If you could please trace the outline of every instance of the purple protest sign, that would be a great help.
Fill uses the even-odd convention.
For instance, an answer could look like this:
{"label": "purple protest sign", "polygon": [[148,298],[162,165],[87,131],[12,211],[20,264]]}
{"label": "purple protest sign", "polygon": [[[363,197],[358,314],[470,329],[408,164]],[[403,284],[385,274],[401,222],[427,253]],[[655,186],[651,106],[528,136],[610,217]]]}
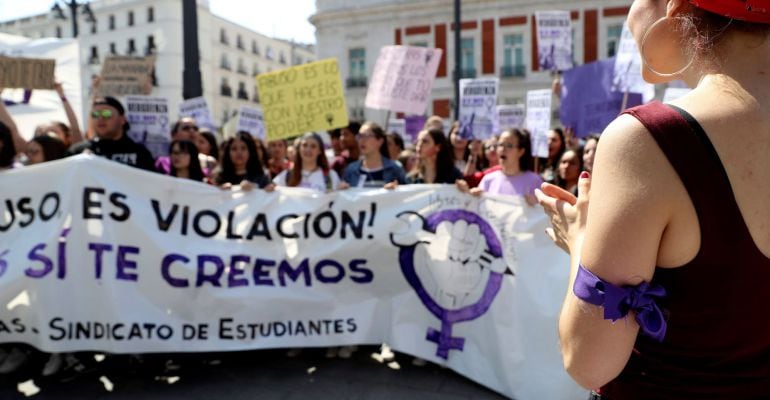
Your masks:
{"label": "purple protest sign", "polygon": [[407,136],[411,138],[411,143],[416,143],[416,138],[420,131],[423,130],[427,117],[420,115],[416,115],[414,116],[407,116],[405,119],[405,132]]}
{"label": "purple protest sign", "polygon": [[[611,58],[587,64],[564,72],[561,98],[560,117],[562,125],[574,128],[576,137],[584,137],[594,133],[601,133],[610,122],[618,116],[624,103],[624,93],[612,91],[615,58]],[[628,93],[626,104],[627,108],[642,104],[642,95],[638,93]]]}

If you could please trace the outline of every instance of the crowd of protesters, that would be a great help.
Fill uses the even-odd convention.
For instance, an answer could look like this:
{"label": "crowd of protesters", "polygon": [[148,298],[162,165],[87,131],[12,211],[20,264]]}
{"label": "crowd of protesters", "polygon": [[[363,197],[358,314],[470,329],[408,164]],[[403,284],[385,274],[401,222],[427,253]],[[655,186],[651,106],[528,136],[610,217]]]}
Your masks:
{"label": "crowd of protesters", "polygon": [[[170,144],[167,155],[154,158],[144,145],[135,141],[128,135],[129,125],[123,104],[114,97],[92,97],[86,130],[82,132],[61,86],[56,87],[69,122],[42,121],[29,141],[24,140],[4,103],[0,101],[0,172],[55,160],[86,152],[126,165],[174,177],[217,186],[224,190],[273,190],[277,186],[302,187],[324,192],[354,188],[394,188],[399,185],[420,184],[449,184],[477,196],[483,192],[523,197],[530,206],[535,204],[534,191],[544,180],[574,191],[582,168],[590,170],[598,136],[593,136],[585,142],[585,149],[566,131],[555,129],[549,133],[549,156],[539,160],[533,157],[530,133],[523,129],[507,129],[485,140],[462,138],[456,121],[446,133],[443,117],[431,116],[414,140],[407,140],[398,133],[388,132],[378,123],[352,121],[345,127],[327,132],[330,139],[328,146],[318,133],[306,133],[293,140],[281,139],[264,142],[246,132],[239,132],[227,138],[222,138],[197,124],[193,118],[183,117],[174,123],[169,133]],[[25,346],[2,345],[0,349],[0,374],[12,372],[25,363],[34,350]],[[44,377],[70,366],[79,364],[77,358],[69,354],[52,354],[42,369]],[[327,349],[326,356],[347,358],[356,350],[355,346]],[[383,354],[393,354],[384,345]],[[420,365],[425,361],[415,358],[415,364]]]}

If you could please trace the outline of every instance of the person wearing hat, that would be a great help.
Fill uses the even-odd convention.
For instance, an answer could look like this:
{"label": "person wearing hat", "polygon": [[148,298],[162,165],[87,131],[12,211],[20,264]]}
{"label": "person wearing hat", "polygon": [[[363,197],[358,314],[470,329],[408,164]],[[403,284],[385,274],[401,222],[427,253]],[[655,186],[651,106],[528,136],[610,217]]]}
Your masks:
{"label": "person wearing hat", "polygon": [[537,194],[553,226],[545,232],[571,256],[569,285],[559,319],[560,342],[566,371],[582,386],[594,390],[593,399],[770,399],[770,320],[765,313],[770,301],[770,100],[770,0],[634,0],[627,21],[642,55],[644,80],[654,84],[682,79],[694,90],[669,104],[654,102],[628,110],[606,128],[596,151],[592,173],[582,172],[577,197],[548,183]]}
{"label": "person wearing hat", "polygon": [[129,127],[125,114],[125,110],[122,104],[116,98],[108,96],[94,99],[90,116],[92,120],[92,125],[97,138],[76,144],[70,148],[70,153],[76,154],[87,150],[93,153],[117,162],[150,171],[154,171],[154,162],[151,153],[141,144],[134,142],[127,134]]}

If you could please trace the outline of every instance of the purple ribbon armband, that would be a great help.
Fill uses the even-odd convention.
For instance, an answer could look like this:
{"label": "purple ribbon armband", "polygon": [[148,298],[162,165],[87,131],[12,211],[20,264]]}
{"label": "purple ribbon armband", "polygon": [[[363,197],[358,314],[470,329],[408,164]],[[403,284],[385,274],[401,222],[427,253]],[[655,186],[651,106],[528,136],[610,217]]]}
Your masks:
{"label": "purple ribbon armband", "polygon": [[614,321],[627,316],[630,311],[634,311],[636,315],[635,319],[644,334],[662,343],[666,331],[666,323],[663,313],[656,303],[656,298],[664,298],[667,292],[661,285],[652,285],[648,282],[643,282],[635,286],[627,286],[619,287],[603,280],[586,269],[581,262],[573,287],[573,292],[577,297],[586,302],[604,308],[604,318]]}

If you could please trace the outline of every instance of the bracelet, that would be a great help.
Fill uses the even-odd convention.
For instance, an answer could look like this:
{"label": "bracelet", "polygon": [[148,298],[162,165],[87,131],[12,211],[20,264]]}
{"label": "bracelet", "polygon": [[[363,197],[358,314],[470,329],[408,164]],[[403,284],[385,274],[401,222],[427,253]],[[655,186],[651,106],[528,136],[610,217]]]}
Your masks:
{"label": "bracelet", "polygon": [[60,96],[60,98],[62,102],[66,102],[68,101],[66,96]]}
{"label": "bracelet", "polygon": [[635,286],[627,286],[619,287],[603,280],[589,271],[580,263],[575,281],[573,285],[573,293],[580,299],[590,304],[604,307],[604,319],[616,321],[627,316],[630,311],[636,312],[635,319],[640,326],[642,333],[662,343],[667,326],[663,312],[656,303],[656,298],[663,298],[667,295],[665,289],[659,285],[652,285],[648,282],[643,282]]}

